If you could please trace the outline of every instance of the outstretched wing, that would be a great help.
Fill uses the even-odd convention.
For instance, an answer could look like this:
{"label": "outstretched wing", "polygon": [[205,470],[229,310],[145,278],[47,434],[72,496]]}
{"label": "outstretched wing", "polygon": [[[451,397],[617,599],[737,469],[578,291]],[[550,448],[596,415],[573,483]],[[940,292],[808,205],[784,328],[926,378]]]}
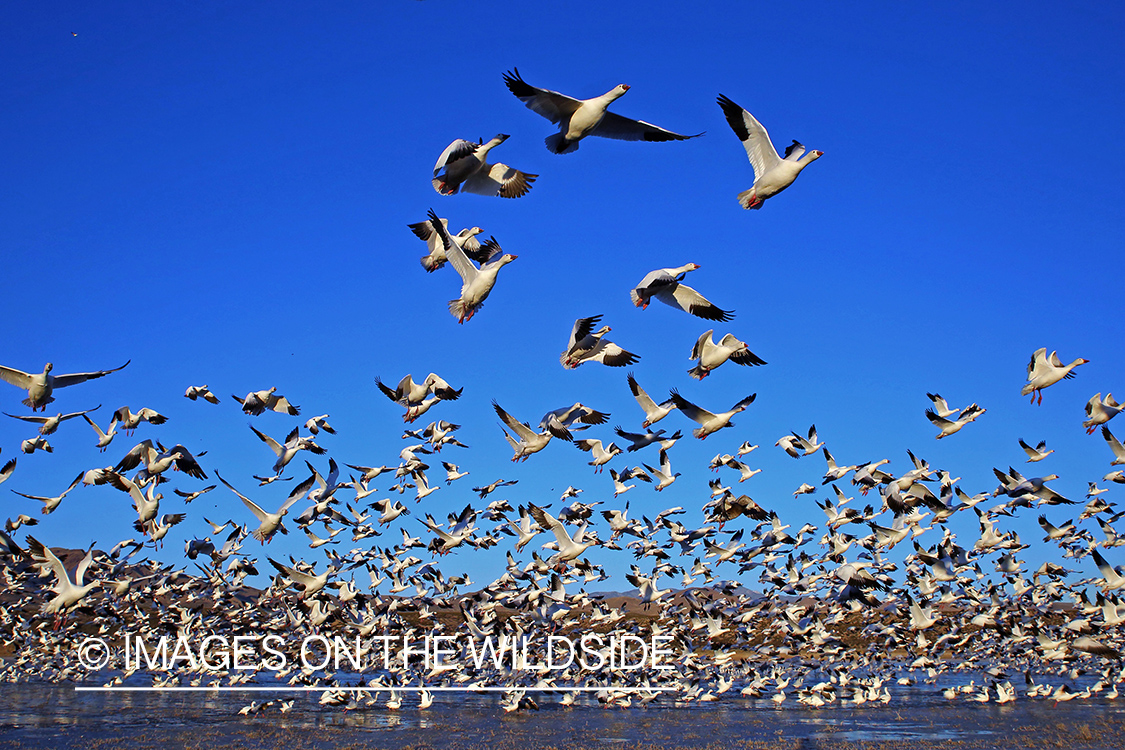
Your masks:
{"label": "outstretched wing", "polygon": [[773,145],[765,128],[747,111],[725,96],[721,94],[717,100],[729,124],[744,146],[755,173],[755,181],[779,164],[781,159]]}

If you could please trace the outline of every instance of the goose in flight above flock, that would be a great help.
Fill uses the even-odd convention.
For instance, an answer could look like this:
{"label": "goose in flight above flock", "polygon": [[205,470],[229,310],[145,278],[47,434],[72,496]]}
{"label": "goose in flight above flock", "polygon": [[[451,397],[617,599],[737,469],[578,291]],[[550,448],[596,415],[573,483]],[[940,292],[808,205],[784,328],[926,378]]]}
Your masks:
{"label": "goose in flight above flock", "polygon": [[786,189],[806,166],[822,156],[824,152],[817,150],[807,152],[804,146],[795,140],[786,149],[784,158],[779,156],[765,128],[747,111],[725,96],[720,95],[717,100],[729,124],[744,146],[755,174],[755,181],[752,187],[737,196],[744,209],[760,209],[764,201]]}
{"label": "goose in flight above flock", "polygon": [[432,183],[435,190],[442,195],[454,195],[460,190],[480,195],[516,198],[525,195],[538,175],[525,173],[501,163],[490,164],[485,160],[489,151],[509,138],[508,134],[499,134],[486,143],[482,141],[477,143],[462,139],[455,140],[443,152],[435,165]]}
{"label": "goose in flight above flock", "polygon": [[627,366],[639,360],[639,356],[625,350],[618,345],[604,338],[605,334],[612,330],[607,324],[594,332],[593,327],[601,320],[601,315],[589,317],[577,319],[573,325],[567,348],[560,357],[560,363],[567,369],[574,369],[586,362],[597,361],[611,367]]}
{"label": "goose in flight above flock", "polygon": [[747,344],[728,332],[717,345],[713,339],[713,329],[709,329],[700,336],[693,348],[689,359],[698,360],[698,364],[687,372],[691,377],[701,381],[715,369],[729,360],[744,366],[755,366],[768,364],[749,350]]}
{"label": "goose in flight above flock", "polygon": [[461,295],[459,299],[451,300],[448,305],[451,314],[462,324],[473,317],[490,294],[495,284],[500,268],[517,259],[518,256],[504,253],[495,238],[491,237],[480,246],[481,264],[479,269],[472,263],[459,245],[455,243],[436,213],[431,209],[428,214],[431,227],[443,241],[447,258],[462,279]]}
{"label": "goose in flight above flock", "polygon": [[1072,370],[1079,365],[1089,363],[1087,359],[1079,358],[1066,365],[1062,363],[1054,350],[1047,356],[1045,347],[1035,351],[1027,367],[1027,382],[1021,390],[1021,395],[1032,395],[1032,403],[1038,394],[1038,404],[1042,403],[1041,390],[1062,380],[1074,377]]}
{"label": "goose in flight above flock", "polygon": [[47,362],[41,374],[31,374],[12,368],[0,365],[0,379],[27,391],[29,396],[21,402],[34,410],[45,411],[46,405],[54,401],[52,394],[54,389],[68,386],[99,378],[122,369],[131,363],[130,359],[120,367],[106,370],[84,373],[78,373],[55,376],[50,375],[54,364]]}
{"label": "goose in flight above flock", "polygon": [[[442,235],[436,232],[431,223],[436,214],[425,221],[409,224],[408,227],[418,238],[427,243],[430,252],[419,259],[426,272],[432,272],[444,266],[448,260]],[[482,260],[476,255],[480,252],[481,244],[475,237],[484,231],[479,227],[474,226],[470,228],[464,228],[457,233],[449,235],[450,239],[467,255],[477,261]],[[448,234],[448,219],[438,218],[441,223]]]}
{"label": "goose in flight above flock", "polygon": [[633,304],[643,310],[647,308],[652,298],[658,299],[666,304],[680,309],[700,318],[722,322],[729,321],[733,316],[733,312],[720,309],[692,288],[681,283],[688,272],[701,268],[699,264],[689,263],[679,267],[658,269],[648,273],[629,294]]}
{"label": "goose in flight above flock", "polygon": [[619,140],[642,141],[662,141],[685,140],[698,137],[704,134],[688,135],[678,134],[647,122],[627,118],[607,111],[608,106],[626,93],[631,86],[620,84],[601,96],[585,100],[578,100],[555,91],[530,86],[520,75],[517,68],[504,74],[504,81],[511,92],[533,111],[559,126],[560,131],[544,139],[549,150],[556,154],[568,154],[577,150],[582,138],[591,135]]}
{"label": "goose in flight above flock", "polygon": [[100,408],[101,404],[96,407],[83,411],[66,414],[60,413],[52,417],[38,416],[24,416],[14,415],[3,412],[6,416],[25,421],[39,423],[38,433],[45,436],[55,433],[62,422],[76,417],[83,416]]}

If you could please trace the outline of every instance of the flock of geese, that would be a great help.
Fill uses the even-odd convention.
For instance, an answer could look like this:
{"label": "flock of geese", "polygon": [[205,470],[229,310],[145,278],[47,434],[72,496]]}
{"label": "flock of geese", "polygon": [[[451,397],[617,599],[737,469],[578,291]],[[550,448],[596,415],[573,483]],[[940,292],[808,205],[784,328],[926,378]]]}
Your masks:
{"label": "flock of geese", "polygon": [[[500,704],[506,710],[528,710],[553,689],[594,686],[600,703],[617,706],[721,700],[738,695],[813,706],[890,701],[898,685],[973,681],[946,689],[950,700],[999,701],[1023,698],[1116,697],[1122,672],[1125,572],[1109,563],[1125,540],[1117,528],[1122,516],[1097,482],[1125,483],[1121,469],[1091,482],[1084,503],[1065,497],[1047,485],[1056,475],[1025,477],[1013,467],[995,470],[999,486],[964,489],[959,478],[908,450],[909,470],[892,473],[889,460],[839,464],[814,428],[781,436],[773,446],[813,467],[792,496],[758,501],[734,488],[756,476],[751,442],[723,445],[706,468],[718,473],[693,506],[638,513],[616,498],[646,483],[663,492],[677,481],[673,458],[682,430],[652,429],[662,420],[687,418],[697,439],[734,433],[732,420],[756,401],[753,392],[724,409],[706,410],[673,389],[658,403],[628,374],[638,431],[614,427],[614,440],[575,435],[605,428],[610,415],[578,402],[545,412],[536,428],[491,402],[516,463],[531,460],[556,439],[589,454],[591,502],[572,484],[556,502],[540,497],[512,506],[519,480],[504,478],[468,489],[471,467],[436,458],[466,451],[455,424],[441,419],[403,433],[406,443],[397,456],[346,464],[329,450],[337,434],[324,413],[301,421],[301,409],[273,387],[224,400],[203,384],[183,393],[201,409],[239,409],[252,420],[244,462],[257,467],[229,480],[173,438],[176,423],[153,409],[118,409],[104,431],[93,418],[99,408],[45,416],[59,390],[119,372],[119,368],[64,375],[0,367],[0,378],[26,392],[31,415],[5,414],[38,427],[21,452],[52,452],[46,438],[81,416],[93,429],[91,464],[123,433],[148,433],[111,465],[82,471],[60,495],[14,493],[42,505],[10,516],[0,537],[0,643],[4,679],[225,686],[256,680],[322,688],[320,703],[346,708],[403,706],[402,687],[509,687]],[[668,636],[675,645],[674,669],[543,669],[474,664],[465,652],[429,671],[410,660],[372,675],[298,667],[297,651],[305,635],[444,634],[474,638],[591,632]],[[72,647],[82,635],[141,638],[231,636],[249,632],[276,634],[292,665],[275,673],[248,673],[205,664],[171,670],[89,672]],[[571,154],[587,136],[652,141],[695,139],[607,111],[629,86],[584,101],[530,85],[514,69],[503,82],[528,108],[559,126],[545,141],[551,153]],[[429,249],[421,263],[428,273],[451,264],[463,282],[449,309],[461,324],[472,319],[491,292],[500,268],[515,259],[476,226],[454,233],[434,211],[410,229]],[[98,485],[127,494],[136,513],[129,537],[109,548],[63,553],[29,530],[77,491]],[[486,159],[507,134],[484,143],[456,140],[444,151],[434,169],[433,186],[442,196],[465,192],[513,198],[527,194],[538,177]],[[738,199],[745,208],[759,208],[822,154],[794,142],[781,157],[754,116],[721,95],[720,109],[749,155],[756,180]],[[631,301],[642,310],[654,300],[704,320],[726,322],[734,316],[682,282],[697,264],[652,270],[631,289]],[[597,315],[577,319],[559,363],[569,370],[588,363],[624,368],[639,358],[605,337],[612,329]],[[432,374],[376,385],[411,425],[436,405],[461,398],[463,390]],[[749,367],[767,364],[730,332],[715,341],[713,328],[696,341],[690,377],[703,380],[727,362]],[[1036,400],[1087,360],[1062,361],[1042,348],[1032,355],[1023,392]],[[1045,547],[1059,556],[1031,571],[1018,556],[1030,545],[1004,524],[1025,513],[1037,513]],[[928,394],[937,439],[951,437],[986,413],[977,403],[955,410],[938,394]],[[1086,431],[1100,430],[1118,465],[1125,465],[1125,452],[1107,425],[1124,407],[1100,392],[1086,403]],[[505,565],[493,580],[476,582],[450,565],[494,547],[503,550]],[[604,559],[626,560],[631,596],[606,595]],[[275,537],[298,531],[308,538],[308,553],[279,560],[268,553]],[[228,494],[221,524],[193,513],[189,504],[211,491]],[[188,567],[159,562],[156,549],[182,540]],[[1019,440],[1031,464],[1049,459],[1053,451]],[[0,468],[0,483],[21,484],[16,458]],[[806,503],[799,529],[781,521],[796,503]],[[953,517],[973,519],[971,534],[953,532]],[[243,710],[290,709],[293,702],[268,702]],[[559,692],[562,703],[578,701],[574,692]],[[419,706],[428,707],[434,696],[422,691]]]}

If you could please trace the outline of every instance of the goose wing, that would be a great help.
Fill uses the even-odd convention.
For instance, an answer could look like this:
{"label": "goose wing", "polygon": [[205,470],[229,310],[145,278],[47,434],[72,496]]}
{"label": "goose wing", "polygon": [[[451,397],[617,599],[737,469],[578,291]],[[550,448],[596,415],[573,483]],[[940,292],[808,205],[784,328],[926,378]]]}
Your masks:
{"label": "goose wing", "polygon": [[712,303],[691,287],[681,283],[673,285],[663,286],[653,295],[665,303],[700,318],[722,322],[730,321],[733,316],[733,311],[722,310]]}
{"label": "goose wing", "polygon": [[504,74],[504,81],[510,91],[526,105],[529,109],[556,124],[568,118],[581,106],[582,102],[559,92],[531,86],[518,74],[518,67]]}
{"label": "goose wing", "polygon": [[673,389],[670,392],[670,396],[678,409],[688,417],[697,423],[704,424],[709,421],[715,419],[716,415],[692,403],[680,395],[677,390]]}
{"label": "goose wing", "polygon": [[59,558],[48,548],[42,543],[33,537],[29,535],[26,540],[28,552],[36,562],[47,565],[54,573],[60,584],[66,583],[69,584],[69,578],[65,568]]}
{"label": "goose wing", "polygon": [[284,451],[283,446],[274,439],[256,429],[253,425],[249,425],[251,430],[265,443],[269,446],[278,457],[280,457]]}
{"label": "goose wing", "polygon": [[659,142],[685,140],[702,136],[703,133],[692,135],[679,134],[645,121],[636,120],[621,116],[612,112],[606,111],[602,119],[590,134],[594,135],[619,140]]}
{"label": "goose wing", "polygon": [[781,159],[772,143],[766,130],[750,113],[725,96],[721,94],[717,100],[730,126],[743,144],[755,173],[755,181],[780,164]]}
{"label": "goose wing", "polygon": [[0,379],[25,390],[30,387],[33,376],[20,370],[3,366],[0,366]]}
{"label": "goose wing", "polygon": [[495,411],[502,421],[525,442],[534,438],[537,434],[532,431],[528,425],[517,420],[509,414],[494,400],[492,403]]}
{"label": "goose wing", "polygon": [[247,507],[261,522],[267,521],[268,515],[264,510],[251,500],[237,490],[231,485],[216,471],[216,477],[235,494],[240,498]]}
{"label": "goose wing", "polygon": [[58,388],[84,382],[88,380],[99,378],[122,369],[130,364],[131,359],[120,367],[111,369],[85,373],[75,373],[52,377],[52,386]]}
{"label": "goose wing", "polygon": [[501,163],[489,164],[487,172],[479,171],[473,174],[464,181],[461,186],[463,191],[486,196],[497,196],[505,198],[518,198],[529,192],[538,175],[526,173]]}

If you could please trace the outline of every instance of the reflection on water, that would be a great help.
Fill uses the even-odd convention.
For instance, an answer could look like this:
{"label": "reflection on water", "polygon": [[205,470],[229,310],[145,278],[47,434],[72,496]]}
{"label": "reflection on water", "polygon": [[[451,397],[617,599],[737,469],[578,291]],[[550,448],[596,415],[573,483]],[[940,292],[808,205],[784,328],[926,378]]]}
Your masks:
{"label": "reflection on water", "polygon": [[[1091,735],[1089,746],[1118,747],[1125,739],[1125,702],[1098,698],[1061,704],[1021,699],[1005,706],[945,700],[935,686],[895,687],[890,705],[836,705],[820,709],[733,696],[719,703],[676,704],[671,697],[641,709],[602,708],[590,696],[581,696],[573,708],[560,705],[556,696],[540,695],[541,711],[506,714],[498,708],[498,695],[439,693],[430,709],[420,710],[416,694],[407,694],[401,709],[393,711],[382,706],[388,695],[383,691],[376,706],[347,711],[318,705],[319,693],[77,693],[69,686],[38,684],[0,684],[0,744],[24,747],[57,747],[61,738],[126,747],[146,747],[192,740],[214,747],[245,745],[252,738],[257,747],[351,747],[360,741],[393,747],[426,745],[436,747],[619,746],[642,741],[653,747],[740,747],[754,741],[798,748],[807,741],[818,747],[861,741],[905,741],[913,746],[953,740],[972,746],[1019,747],[1052,734],[1069,747],[1077,732]],[[251,716],[238,716],[238,709],[252,702],[296,699],[290,712],[282,715],[274,706]]]}

